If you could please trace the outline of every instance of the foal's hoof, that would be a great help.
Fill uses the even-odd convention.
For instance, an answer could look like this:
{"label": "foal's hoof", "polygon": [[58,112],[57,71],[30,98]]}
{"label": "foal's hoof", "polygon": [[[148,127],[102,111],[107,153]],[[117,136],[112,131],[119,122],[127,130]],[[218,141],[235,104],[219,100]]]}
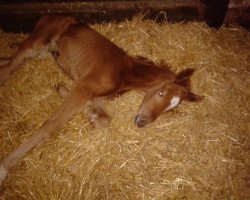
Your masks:
{"label": "foal's hoof", "polygon": [[66,98],[68,96],[69,92],[69,90],[61,83],[60,83],[56,85],[55,88],[58,93],[59,94],[61,98]]}
{"label": "foal's hoof", "polygon": [[97,117],[96,118],[91,120],[91,121],[93,125],[96,129],[102,129],[108,127],[108,126],[110,122],[110,117],[108,116],[106,117],[102,116],[100,117],[101,116]]}
{"label": "foal's hoof", "polygon": [[94,101],[90,101],[86,103],[85,112],[88,118],[91,123],[95,128],[100,129],[104,128],[108,126],[110,121],[110,117],[106,112],[103,106],[102,102]]}
{"label": "foal's hoof", "polygon": [[93,126],[98,129],[106,128],[109,124],[111,119],[110,118],[110,117],[103,109],[99,108],[90,108],[91,111],[88,116]]}

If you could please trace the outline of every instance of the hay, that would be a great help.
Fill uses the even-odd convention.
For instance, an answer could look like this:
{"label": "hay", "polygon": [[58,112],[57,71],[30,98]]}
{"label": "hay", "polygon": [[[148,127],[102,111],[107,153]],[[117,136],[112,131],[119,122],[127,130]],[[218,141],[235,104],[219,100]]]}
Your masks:
{"label": "hay", "polygon": [[[176,109],[162,116],[153,124],[149,128],[139,129],[134,126],[133,120],[143,96],[143,93],[132,91],[106,104],[112,119],[110,127],[104,130],[94,130],[83,115],[75,116],[58,135],[34,150],[21,161],[17,167],[11,172],[0,191],[0,199],[141,199],[249,199],[249,190],[249,133],[250,79],[249,72],[250,33],[239,27],[223,27],[217,31],[210,29],[205,23],[197,23],[157,24],[152,21],[144,21],[138,16],[132,22],[126,21],[121,23],[99,24],[92,26],[97,30],[125,49],[129,54],[145,56],[157,62],[166,61],[175,73],[189,67],[194,67],[196,72],[192,79],[193,91],[206,96],[205,100],[200,103],[184,103]],[[54,111],[60,105],[61,100],[53,87],[60,82],[71,83],[58,67],[50,55],[27,61],[11,78],[0,87],[0,160],[15,148],[36,133],[39,127]],[[21,42],[27,35],[19,34],[7,34],[0,31],[0,43],[1,48],[0,57],[10,56],[16,49],[12,44]]]}

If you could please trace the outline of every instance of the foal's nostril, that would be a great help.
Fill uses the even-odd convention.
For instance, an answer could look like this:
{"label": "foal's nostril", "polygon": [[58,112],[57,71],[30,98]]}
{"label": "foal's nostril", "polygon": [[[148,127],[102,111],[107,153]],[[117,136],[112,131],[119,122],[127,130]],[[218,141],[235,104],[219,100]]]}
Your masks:
{"label": "foal's nostril", "polygon": [[137,126],[140,128],[145,127],[147,125],[147,121],[144,119],[142,119],[138,121]]}
{"label": "foal's nostril", "polygon": [[147,122],[146,118],[143,117],[139,115],[138,116],[137,115],[134,121],[134,122],[137,126],[139,128],[145,127],[148,123],[148,120]]}

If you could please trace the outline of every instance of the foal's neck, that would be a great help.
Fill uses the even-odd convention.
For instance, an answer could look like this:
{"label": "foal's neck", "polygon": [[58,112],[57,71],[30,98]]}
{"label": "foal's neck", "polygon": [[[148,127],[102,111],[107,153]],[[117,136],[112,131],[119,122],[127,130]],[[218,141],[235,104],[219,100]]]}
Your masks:
{"label": "foal's neck", "polygon": [[153,62],[147,60],[145,61],[135,61],[127,71],[126,75],[125,76],[126,87],[130,89],[145,90],[147,90],[157,85],[161,85],[163,83],[167,81],[172,82],[175,78],[177,76],[166,67],[154,64]]}

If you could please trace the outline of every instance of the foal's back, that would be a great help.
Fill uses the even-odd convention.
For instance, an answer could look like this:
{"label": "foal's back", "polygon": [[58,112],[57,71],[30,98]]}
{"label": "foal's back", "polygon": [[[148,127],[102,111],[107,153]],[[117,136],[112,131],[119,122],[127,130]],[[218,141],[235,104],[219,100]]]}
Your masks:
{"label": "foal's back", "polygon": [[109,75],[115,73],[117,76],[120,71],[125,65],[125,52],[109,40],[100,34],[83,23],[79,22],[78,24],[72,25],[68,27],[59,39],[57,43],[58,56],[57,59],[58,64],[62,67],[67,74],[74,79],[78,79],[85,76],[89,73],[94,73],[97,75],[101,74],[102,76]]}

